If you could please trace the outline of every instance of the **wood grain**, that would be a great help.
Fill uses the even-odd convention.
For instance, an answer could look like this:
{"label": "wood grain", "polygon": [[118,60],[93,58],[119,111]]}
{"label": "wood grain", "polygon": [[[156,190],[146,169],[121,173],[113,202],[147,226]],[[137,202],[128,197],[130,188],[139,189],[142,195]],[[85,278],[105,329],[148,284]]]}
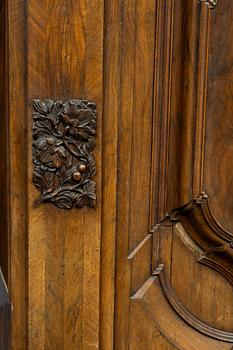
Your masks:
{"label": "wood grain", "polygon": [[[149,203],[150,173],[152,125],[152,104],[154,55],[155,11],[155,1],[126,1],[121,4],[121,70],[119,91],[121,91],[118,135],[118,179],[116,245],[116,300],[115,347],[120,350],[128,348],[130,306],[129,299],[131,287],[131,270],[130,263],[127,257],[148,233],[150,229],[149,224]],[[144,72],[143,79],[140,78],[142,69]]]}
{"label": "wood grain", "polygon": [[[121,60],[120,83],[119,88],[121,89],[120,106],[118,121],[118,137],[120,141],[118,141],[118,169],[117,200],[119,204],[117,212],[116,235],[116,292],[114,341],[116,349],[127,349],[128,345],[129,306],[130,278],[125,276],[129,276],[130,270],[127,259],[128,253],[129,208],[129,200],[130,188],[129,184],[130,178],[131,151],[132,129],[133,88],[134,84],[135,50],[135,37],[136,33],[135,24],[135,0],[121,3]],[[124,318],[120,317],[124,312]],[[125,152],[126,147],[129,151]],[[127,79],[123,78],[127,75]]]}
{"label": "wood grain", "polygon": [[[176,230],[174,229],[173,247],[172,256],[172,265],[171,267],[172,275],[171,279],[172,285],[183,305],[186,305],[187,309],[199,318],[214,327],[217,328],[232,332],[233,328],[233,323],[232,316],[230,311],[233,307],[232,292],[232,286],[226,282],[225,278],[214,271],[196,262],[195,256],[191,254],[189,249],[184,249],[183,243],[181,241],[177,236]],[[186,262],[185,266],[179,263],[180,259]],[[215,300],[219,300],[214,308],[212,306]],[[182,275],[182,281],[177,277]],[[191,293],[186,293],[188,288]],[[212,281],[214,280],[214,287],[213,289]],[[183,288],[184,284],[186,285],[186,289]]]}
{"label": "wood grain", "polygon": [[[214,340],[200,333],[196,332],[179,318],[172,310],[170,305],[165,298],[164,295],[159,286],[157,277],[151,277],[133,297],[134,302],[143,304],[143,306],[151,316],[151,320],[165,337],[174,345],[179,349],[190,350],[216,350],[224,349],[231,350],[232,344]],[[160,304],[159,308],[155,307]]]}
{"label": "wood grain", "polygon": [[104,350],[112,349],[114,345],[114,314],[115,284],[115,253],[116,233],[117,211],[116,205],[117,191],[117,166],[118,160],[117,156],[118,142],[118,127],[120,84],[120,48],[121,44],[120,27],[121,16],[120,13],[120,2],[113,0],[105,2],[104,15],[104,77],[103,126],[102,130],[103,136],[102,171],[103,175],[102,202],[102,218],[101,241],[101,301],[100,310],[101,314],[100,335],[100,348]]}
{"label": "wood grain", "polygon": [[133,350],[138,350],[138,344],[143,344],[145,350],[146,349],[155,350],[159,349],[168,350],[174,350],[178,348],[169,342],[160,332],[156,326],[151,320],[150,314],[148,312],[140,303],[133,303],[132,308],[132,313],[131,336],[131,342],[130,348]]}
{"label": "wood grain", "polygon": [[[198,0],[40,0],[2,1],[0,9],[0,34],[3,39],[0,46],[0,71],[3,78],[0,83],[0,145],[3,149],[0,168],[0,198],[3,208],[0,214],[1,265],[8,280],[14,311],[12,317],[12,349],[119,350],[231,350],[233,345],[203,334],[178,312],[184,307],[200,321],[224,331],[232,332],[232,242],[233,232],[231,188],[232,158],[232,48],[231,40],[233,7],[232,0],[219,1],[213,10]],[[35,97],[68,100],[74,98],[93,100],[97,104],[98,120],[95,154],[97,173],[96,178],[97,208],[67,211],[39,202],[40,193],[32,185],[33,168],[32,155],[32,101]],[[177,309],[168,300],[157,268],[161,260],[173,292],[181,300]],[[210,194],[210,210],[199,213],[202,198],[206,198],[203,189]],[[187,203],[197,203],[189,214],[186,206],[175,216],[173,209]],[[199,261],[195,249],[205,255]],[[220,223],[210,213],[212,209]]]}
{"label": "wood grain", "polygon": [[[232,107],[231,103],[232,99],[232,75],[233,53],[230,38],[233,32],[233,26],[231,20],[233,13],[233,9],[230,0],[218,4],[218,11],[213,13],[210,19],[209,56],[209,61],[207,95],[206,128],[205,159],[204,157],[205,166],[204,172],[204,189],[209,192],[209,195],[212,201],[212,209],[222,226],[233,232],[232,217],[233,204],[231,200],[232,196],[232,191],[231,170],[233,165],[232,160],[232,153],[233,149],[232,145]],[[223,13],[225,17],[223,26],[222,19]],[[217,59],[221,53],[221,60]],[[220,41],[224,36],[224,42]]]}
{"label": "wood grain", "polygon": [[[46,1],[42,4],[32,0],[29,5],[29,98],[40,97],[51,97],[62,98],[86,96],[97,103],[99,116],[98,121],[98,136],[96,148],[97,166],[97,189],[98,205],[96,209],[92,210],[85,209],[81,212],[61,212],[46,206],[36,208],[33,204],[38,195],[35,191],[31,189],[31,214],[29,218],[29,232],[30,294],[29,302],[32,308],[30,314],[30,338],[29,347],[67,348],[72,349],[80,348],[91,349],[98,347],[99,341],[99,283],[101,192],[101,110],[102,88],[102,46],[103,14],[101,1],[86,1],[72,2],[68,4],[63,1]],[[40,272],[32,269],[41,258]],[[34,306],[38,309],[39,315],[33,310]],[[38,10],[43,6],[44,11]],[[51,22],[47,19],[51,15]],[[29,109],[29,118],[32,113]],[[35,226],[35,220],[39,226]]]}
{"label": "wood grain", "polygon": [[[129,200],[130,205],[129,212],[129,251],[132,251],[146,235],[150,231],[148,216],[150,201],[149,193],[150,189],[151,150],[152,136],[152,109],[153,105],[152,100],[153,89],[154,57],[155,27],[155,1],[136,1],[135,6],[135,39],[134,46],[135,52],[134,75],[133,95],[132,118],[131,130],[132,137],[131,142],[130,185],[130,196]],[[141,79],[141,72],[143,68],[143,79]],[[126,96],[122,95],[123,102]]]}
{"label": "wood grain", "polygon": [[[9,49],[10,53],[9,66],[9,98],[10,102],[9,117],[9,137],[14,141],[10,143],[10,220],[11,238],[10,242],[11,258],[11,293],[14,305],[13,326],[12,332],[13,348],[19,350],[28,348],[45,349],[75,348],[96,349],[99,345],[99,305],[100,259],[101,199],[101,157],[102,137],[101,133],[103,57],[103,1],[72,1],[68,3],[60,0],[48,1],[29,1],[27,3],[19,1],[9,4],[8,12],[9,28]],[[97,102],[99,114],[98,135],[96,151],[97,161],[98,205],[95,210],[85,210],[81,213],[60,211],[46,205],[38,206],[38,192],[32,187],[32,98],[73,98],[87,96]],[[27,293],[29,297],[27,306]]]}
{"label": "wood grain", "polygon": [[26,349],[28,332],[27,321],[27,272],[28,268],[27,263],[27,226],[27,136],[26,103],[26,95],[21,91],[26,91],[26,82],[25,78],[26,72],[26,49],[24,44],[25,36],[26,20],[24,10],[24,1],[18,0],[17,2],[7,2],[8,24],[8,51],[10,54],[8,57],[8,97],[9,101],[8,112],[8,136],[10,141],[8,146],[9,168],[8,172],[9,188],[9,225],[10,229],[9,234],[9,258],[10,264],[9,287],[11,299],[14,306],[14,312],[12,316],[12,328],[11,332],[12,344],[12,349]]}

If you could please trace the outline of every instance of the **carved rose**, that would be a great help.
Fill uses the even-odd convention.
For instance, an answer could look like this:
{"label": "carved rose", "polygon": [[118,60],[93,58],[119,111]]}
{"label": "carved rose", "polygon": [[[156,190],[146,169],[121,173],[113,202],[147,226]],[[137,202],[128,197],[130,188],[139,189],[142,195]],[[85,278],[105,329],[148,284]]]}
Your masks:
{"label": "carved rose", "polygon": [[62,116],[62,121],[66,129],[66,135],[68,134],[78,139],[87,141],[89,138],[93,137],[96,133],[96,124],[92,117],[93,117],[93,113],[91,109],[83,108],[86,106],[78,104],[73,101],[68,101],[64,106]]}
{"label": "carved rose", "polygon": [[66,158],[66,151],[63,145],[62,141],[52,136],[45,136],[36,140],[34,144],[37,150],[37,160],[38,160],[45,166],[49,168],[61,168],[64,163],[64,159]]}

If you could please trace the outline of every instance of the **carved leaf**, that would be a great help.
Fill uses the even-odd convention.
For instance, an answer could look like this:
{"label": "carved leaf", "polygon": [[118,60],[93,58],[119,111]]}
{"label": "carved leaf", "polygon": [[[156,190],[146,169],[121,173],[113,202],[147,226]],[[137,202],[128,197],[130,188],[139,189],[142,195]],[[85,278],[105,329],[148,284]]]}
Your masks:
{"label": "carved leaf", "polygon": [[38,100],[40,99],[35,99],[33,102],[34,110],[40,114],[44,114],[45,115],[51,112],[52,108],[54,104],[54,102],[53,101],[48,99],[44,101]]}
{"label": "carved leaf", "polygon": [[83,190],[81,191],[77,197],[76,204],[77,207],[80,208],[86,206],[93,208],[95,205],[96,200],[95,189],[95,183],[92,181],[89,182],[89,183],[83,186]]}
{"label": "carved leaf", "polygon": [[62,209],[72,209],[75,199],[75,193],[72,193],[72,194],[68,191],[62,191],[55,196],[51,198],[51,202],[58,207]]}

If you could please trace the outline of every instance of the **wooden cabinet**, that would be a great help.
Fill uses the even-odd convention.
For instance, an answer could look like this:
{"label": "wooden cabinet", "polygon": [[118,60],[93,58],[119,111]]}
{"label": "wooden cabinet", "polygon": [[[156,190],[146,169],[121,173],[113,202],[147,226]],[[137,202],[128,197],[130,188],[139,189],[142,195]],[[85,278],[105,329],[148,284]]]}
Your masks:
{"label": "wooden cabinet", "polygon": [[0,135],[1,155],[0,180],[1,266],[9,288],[13,308],[11,324],[12,350],[95,350],[232,350],[233,346],[233,67],[233,0],[6,0],[1,2],[0,89]]}

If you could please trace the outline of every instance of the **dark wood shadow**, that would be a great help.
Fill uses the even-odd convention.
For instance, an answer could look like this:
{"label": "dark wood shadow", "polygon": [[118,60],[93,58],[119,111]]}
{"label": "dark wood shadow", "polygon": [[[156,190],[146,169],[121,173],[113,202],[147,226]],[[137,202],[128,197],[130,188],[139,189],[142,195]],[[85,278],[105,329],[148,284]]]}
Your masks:
{"label": "dark wood shadow", "polygon": [[[8,275],[9,271],[8,266],[9,257],[8,255],[9,251],[8,242],[8,194],[8,167],[7,158],[8,128],[7,107],[8,103],[7,84],[8,71],[7,62],[7,25],[6,21],[7,15],[7,1],[3,0],[0,3],[0,267],[1,265],[0,272],[0,350],[9,350],[11,347],[10,343],[11,315],[11,306],[7,287]],[[5,278],[4,280],[3,274]]]}
{"label": "dark wood shadow", "polygon": [[0,350],[10,350],[10,339],[11,319],[11,306],[10,302],[7,287],[1,271],[0,274]]}

